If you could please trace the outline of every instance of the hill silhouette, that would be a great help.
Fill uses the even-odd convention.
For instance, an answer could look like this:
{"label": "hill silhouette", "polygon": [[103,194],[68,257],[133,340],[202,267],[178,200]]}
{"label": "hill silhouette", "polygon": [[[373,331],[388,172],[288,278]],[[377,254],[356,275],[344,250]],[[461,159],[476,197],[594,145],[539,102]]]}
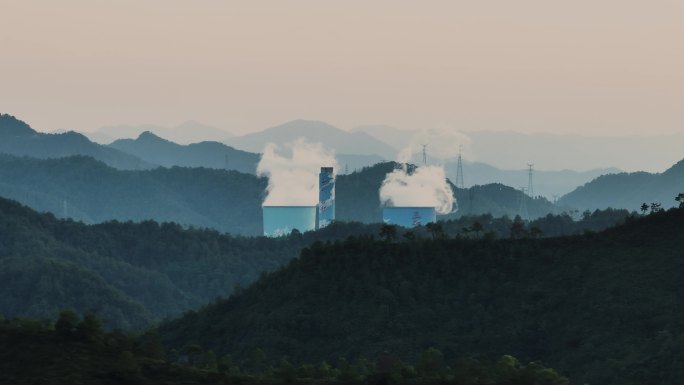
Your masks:
{"label": "hill silhouette", "polygon": [[583,209],[600,209],[608,207],[636,210],[644,203],[650,204],[654,202],[659,203],[665,208],[674,207],[677,203],[673,198],[684,191],[684,160],[677,163],[664,172],[656,174],[643,172],[610,174],[599,177],[569,193],[559,200],[559,204],[571,206]]}
{"label": "hill silhouette", "polygon": [[44,159],[65,157],[75,155],[83,155],[92,157],[118,169],[150,169],[152,165],[132,155],[104,146],[91,142],[88,138],[81,134],[72,131],[58,134],[50,134],[40,133],[34,130],[26,123],[10,115],[0,113],[0,153],[22,156],[27,156]]}
{"label": "hill silhouette", "polygon": [[440,349],[447,358],[473,353],[477,357],[491,357],[503,351],[525,360],[540,360],[580,383],[610,384],[675,383],[684,373],[684,366],[676,363],[683,352],[684,308],[681,303],[684,239],[680,235],[684,222],[684,210],[674,210],[661,212],[597,234],[546,239],[486,240],[434,240],[387,242],[365,237],[351,238],[343,242],[313,244],[285,268],[261,278],[258,282],[236,295],[161,326],[159,330],[166,345],[178,348],[191,344],[239,358],[259,347],[271,361],[285,356],[292,362],[376,357],[383,350],[408,361],[430,346]]}
{"label": "hill silhouette", "polygon": [[150,132],[156,135],[173,141],[180,144],[187,144],[196,143],[204,141],[222,141],[235,135],[223,129],[207,125],[196,121],[190,120],[173,127],[168,127],[150,124],[136,125],[131,125],[123,124],[119,125],[102,127],[93,131],[83,133],[97,143],[109,144],[118,139],[133,139],[145,132]]}
{"label": "hill silhouette", "polygon": [[[153,220],[161,222],[175,222],[187,226],[204,227],[239,235],[263,235],[261,204],[266,190],[266,180],[253,175],[231,171],[202,168],[160,168],[142,171],[116,170],[88,157],[74,157],[43,160],[0,155],[0,196],[14,199],[39,211],[49,211],[60,217],[68,217],[88,223],[98,223],[110,220],[133,221]],[[339,175],[337,181],[337,219],[344,222],[382,223],[382,214],[378,190],[387,172],[396,167],[396,163],[382,163],[347,175]],[[462,215],[473,215],[490,213],[495,216],[509,215],[512,219],[519,213],[520,191],[501,185],[475,186],[465,191],[456,191],[462,211],[442,218],[447,219]],[[542,198],[534,199],[524,196],[531,217],[543,216],[554,211],[554,205]]]}
{"label": "hill silhouette", "polygon": [[324,122],[307,120],[296,120],[258,132],[228,139],[224,142],[241,150],[256,152],[261,152],[268,142],[281,143],[290,142],[302,137],[308,139],[308,141],[321,143],[327,148],[335,149],[336,153],[344,154],[371,155],[379,156],[383,159],[395,159],[396,152],[392,147],[364,133],[358,132],[352,133],[342,130]]}
{"label": "hill silhouette", "polygon": [[245,173],[255,174],[257,164],[260,158],[258,154],[237,150],[219,142],[203,142],[186,145],[182,145],[163,139],[148,131],[141,134],[135,139],[118,139],[108,146],[124,152],[131,154],[150,163],[156,164],[166,167],[178,166],[183,167],[202,167],[218,169],[236,170]]}

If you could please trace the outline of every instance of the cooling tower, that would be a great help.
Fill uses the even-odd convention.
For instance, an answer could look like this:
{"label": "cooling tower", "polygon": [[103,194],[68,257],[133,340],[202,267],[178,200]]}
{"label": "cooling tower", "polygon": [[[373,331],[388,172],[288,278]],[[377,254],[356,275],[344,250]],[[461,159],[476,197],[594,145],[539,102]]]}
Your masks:
{"label": "cooling tower", "polygon": [[397,225],[408,228],[424,225],[428,223],[436,222],[436,211],[434,207],[385,207],[383,210],[383,221],[388,224]]}
{"label": "cooling tower", "polygon": [[302,233],[308,231],[315,230],[316,224],[316,206],[263,206],[263,218],[264,236],[277,237],[290,234],[292,230],[296,229]]}
{"label": "cooling tower", "polygon": [[333,167],[322,167],[319,176],[319,191],[318,220],[318,229],[323,228],[329,225],[335,218],[335,181],[333,173]]}

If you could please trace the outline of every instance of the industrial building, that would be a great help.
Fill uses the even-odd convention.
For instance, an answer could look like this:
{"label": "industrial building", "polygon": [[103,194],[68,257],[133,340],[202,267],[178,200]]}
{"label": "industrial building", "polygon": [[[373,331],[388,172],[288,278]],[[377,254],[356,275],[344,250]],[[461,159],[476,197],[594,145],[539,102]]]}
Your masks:
{"label": "industrial building", "polygon": [[319,194],[318,217],[318,228],[324,228],[334,221],[335,217],[335,178],[333,172],[333,167],[322,167],[319,176]]}
{"label": "industrial building", "polygon": [[295,229],[301,232],[311,231],[316,229],[316,218],[317,206],[263,206],[263,218],[264,236],[275,237],[289,235]]}
{"label": "industrial building", "polygon": [[319,178],[319,202],[317,206],[263,206],[263,225],[264,235],[270,237],[276,237],[288,235],[295,229],[301,232],[311,231],[320,228],[324,228],[334,221],[335,217],[335,180],[333,167],[321,167]]}
{"label": "industrial building", "polygon": [[[319,201],[317,205],[305,206],[263,206],[263,228],[265,236],[276,237],[288,235],[295,229],[303,233],[304,232],[324,228],[335,220],[335,179],[333,167],[321,167],[319,177]],[[383,219],[384,223],[410,228],[436,222],[437,216],[435,207],[384,207],[383,212]]]}
{"label": "industrial building", "polygon": [[383,210],[383,219],[384,223],[410,228],[436,222],[436,211],[434,207],[385,207]]}

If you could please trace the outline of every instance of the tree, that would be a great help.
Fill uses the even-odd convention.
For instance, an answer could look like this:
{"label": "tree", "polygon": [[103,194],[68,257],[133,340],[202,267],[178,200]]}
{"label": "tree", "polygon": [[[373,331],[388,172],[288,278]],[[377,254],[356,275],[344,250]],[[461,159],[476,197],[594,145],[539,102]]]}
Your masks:
{"label": "tree", "polygon": [[438,239],[444,239],[446,238],[446,234],[444,230],[442,224],[438,223],[431,222],[426,225],[426,227],[430,232],[433,238],[433,240]]}
{"label": "tree", "polygon": [[661,203],[656,202],[652,202],[650,207],[651,209],[651,213],[657,213],[661,211],[662,211],[661,204]]}
{"label": "tree", "polygon": [[385,241],[390,242],[396,239],[397,233],[397,225],[383,224],[380,231],[380,235]]}
{"label": "tree", "polygon": [[437,376],[442,374],[444,370],[444,359],[443,355],[441,351],[433,347],[432,347],[422,352],[419,363],[418,370],[423,376],[430,377]]}
{"label": "tree", "polygon": [[675,199],[679,204],[679,208],[684,208],[684,193],[679,193],[675,198]]}
{"label": "tree", "polygon": [[534,238],[538,238],[542,237],[543,233],[543,232],[539,227],[535,226],[534,226],[530,228],[529,232],[531,237]]}
{"label": "tree", "polygon": [[480,231],[481,233],[484,229],[483,225],[478,221],[474,221],[471,227],[471,230],[476,233],[476,238],[480,239]]}
{"label": "tree", "polygon": [[415,240],[416,239],[415,232],[411,230],[408,230],[404,232],[403,236],[406,240],[411,241]]}
{"label": "tree", "polygon": [[642,215],[645,215],[649,208],[649,206],[648,204],[644,202],[640,207],[640,209],[642,213]]}
{"label": "tree", "polygon": [[101,321],[93,314],[89,313],[84,316],[82,321],[78,324],[76,328],[78,334],[82,339],[90,341],[99,341],[103,337],[104,333]]}
{"label": "tree", "polygon": [[512,223],[510,229],[510,234],[511,238],[520,238],[524,236],[526,232],[525,228],[525,224],[520,217],[521,216],[516,216],[516,217]]}
{"label": "tree", "polygon": [[65,310],[61,312],[59,317],[55,324],[55,331],[59,334],[65,336],[71,335],[75,332],[79,322],[79,316],[72,310]]}

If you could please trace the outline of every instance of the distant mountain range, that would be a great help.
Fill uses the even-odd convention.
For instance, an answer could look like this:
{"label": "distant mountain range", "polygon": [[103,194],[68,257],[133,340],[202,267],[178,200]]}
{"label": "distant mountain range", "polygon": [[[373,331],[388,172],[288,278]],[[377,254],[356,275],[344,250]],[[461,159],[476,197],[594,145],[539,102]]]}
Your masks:
{"label": "distant mountain range", "polygon": [[383,142],[363,132],[349,132],[320,121],[296,120],[258,132],[228,139],[224,142],[238,149],[254,152],[261,152],[266,144],[270,142],[277,143],[283,143],[290,142],[302,137],[312,142],[322,143],[327,148],[334,149],[336,153],[345,154],[378,156],[385,160],[394,160],[396,156],[396,150]]}
{"label": "distant mountain range", "polygon": [[167,167],[179,166],[184,167],[202,167],[218,169],[227,169],[254,174],[261,155],[238,150],[218,142],[203,142],[187,145],[181,145],[161,138],[150,132],[144,132],[135,139],[119,139],[110,144],[109,147],[134,155],[151,163]]}
{"label": "distant mountain range", "polygon": [[[260,154],[242,151],[218,142],[203,142],[186,145],[181,145],[162,138],[150,132],[144,132],[135,139],[119,139],[107,146],[136,156],[149,163],[169,167],[177,166],[184,167],[201,167],[217,169],[235,170],[245,173],[255,174],[257,165],[260,159]],[[363,155],[335,154],[341,168],[337,173],[349,173],[377,163],[383,159],[375,155]]]}
{"label": "distant mountain range", "polygon": [[[598,169],[581,172],[570,170],[552,171],[534,170],[533,175],[534,196],[543,196],[551,200],[555,197],[559,197],[572,191],[582,185],[602,175],[621,172],[615,168]],[[529,176],[527,169],[503,170],[484,163],[463,161],[464,182],[466,186],[483,185],[494,183],[499,183],[519,189],[521,186],[527,188]],[[452,161],[445,164],[447,175],[452,181],[457,181],[457,162]]]}
{"label": "distant mountain range", "polygon": [[150,169],[152,165],[130,154],[108,147],[94,143],[81,134],[74,132],[69,132],[58,134],[50,134],[40,133],[34,130],[26,123],[10,115],[0,114],[0,153],[22,156],[28,156],[43,159],[65,157],[75,155],[84,155],[92,157],[118,169]]}
{"label": "distant mountain range", "polygon": [[534,163],[536,168],[542,170],[560,170],[564,169],[587,170],[615,167],[623,170],[646,171],[661,171],[683,158],[682,143],[684,143],[684,133],[675,135],[610,137],[549,134],[526,134],[511,132],[498,132],[474,131],[465,133],[471,138],[470,155],[473,159],[501,168],[524,168],[527,163]]}
{"label": "distant mountain range", "polygon": [[684,191],[684,160],[677,163],[663,173],[654,174],[643,172],[603,175],[571,192],[560,199],[559,204],[590,210],[610,207],[617,208],[625,208],[631,210],[638,210],[643,203],[661,203],[663,208],[672,207],[679,204],[673,198]]}
{"label": "distant mountain range", "polygon": [[131,139],[136,138],[145,132],[150,132],[156,135],[173,141],[180,144],[188,144],[209,141],[221,141],[234,136],[231,132],[194,121],[188,121],[174,127],[167,127],[155,125],[120,125],[103,127],[91,132],[82,133],[95,142],[103,144],[108,144],[119,139]]}
{"label": "distant mountain range", "polygon": [[[43,160],[0,155],[0,196],[14,199],[39,211],[49,211],[60,217],[69,217],[89,223],[98,223],[110,220],[139,221],[151,219],[162,222],[171,221],[187,226],[206,227],[233,234],[258,235],[263,234],[261,205],[265,195],[266,179],[238,172],[203,168],[160,168],[143,171],[116,170],[91,158],[78,156],[66,158]],[[385,175],[395,167],[395,163],[381,163],[347,175],[339,175],[337,179],[337,220],[370,223],[382,223],[382,211],[378,192]],[[533,199],[512,188],[501,185],[487,185],[456,191],[461,210],[454,215],[491,213],[496,216],[506,215],[513,217],[520,214],[520,199],[524,198],[529,215],[533,218],[543,216],[556,210],[550,202],[542,198]]]}
{"label": "distant mountain range", "polygon": [[139,221],[152,219],[162,222],[176,222],[187,226],[206,227],[233,234],[262,235],[261,204],[266,190],[266,180],[252,175],[231,171],[200,168],[159,168],[143,171],[116,170],[92,158],[80,156],[56,159],[42,160],[1,155],[0,160],[0,196],[14,199],[39,211],[49,211],[60,217],[69,217],[89,223],[98,223],[110,220]]}

